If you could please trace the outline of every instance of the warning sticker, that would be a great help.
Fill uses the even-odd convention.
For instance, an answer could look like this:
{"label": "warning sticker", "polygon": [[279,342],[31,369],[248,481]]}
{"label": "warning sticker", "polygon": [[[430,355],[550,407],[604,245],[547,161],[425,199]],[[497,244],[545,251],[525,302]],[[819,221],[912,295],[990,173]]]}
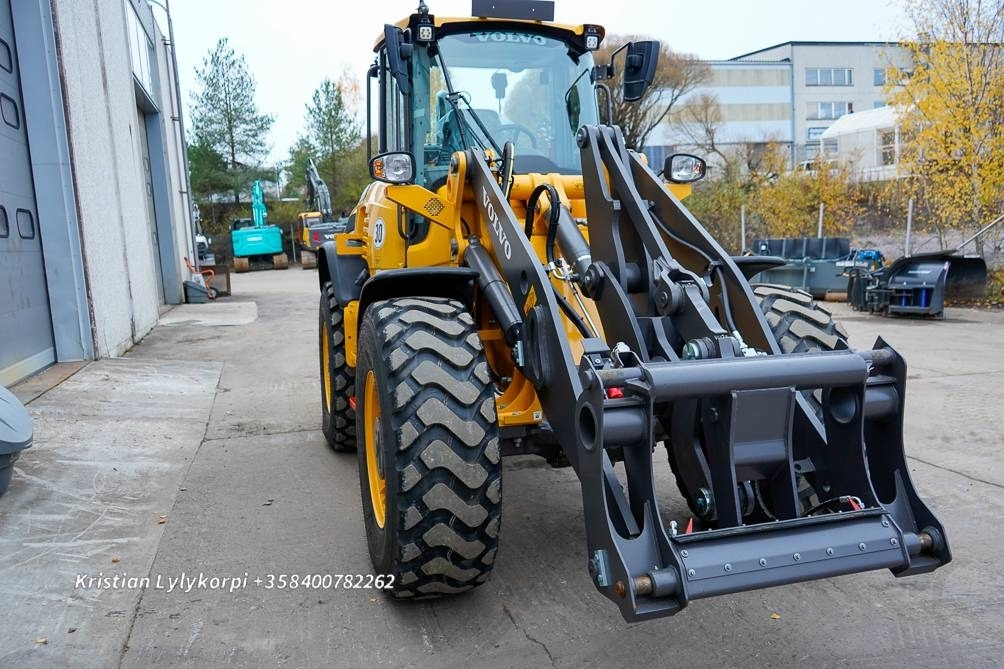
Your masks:
{"label": "warning sticker", "polygon": [[537,303],[537,300],[534,288],[535,287],[531,286],[528,293],[523,306],[523,310],[524,314],[528,313]]}

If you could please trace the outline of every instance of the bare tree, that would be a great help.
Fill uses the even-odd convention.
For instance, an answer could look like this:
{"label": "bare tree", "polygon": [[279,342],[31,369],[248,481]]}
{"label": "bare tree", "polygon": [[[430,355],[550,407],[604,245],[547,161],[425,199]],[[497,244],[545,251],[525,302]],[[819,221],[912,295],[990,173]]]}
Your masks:
{"label": "bare tree", "polygon": [[[709,70],[705,64],[692,55],[676,53],[663,44],[660,49],[659,61],[653,83],[639,101],[628,102],[623,99],[621,85],[624,63],[615,63],[618,76],[610,83],[614,121],[622,129],[627,146],[640,151],[652,130],[665,120],[680,98],[692,90],[707,77]],[[628,42],[645,39],[637,36],[609,36],[601,49],[596,52],[596,62],[609,64],[611,53]]]}

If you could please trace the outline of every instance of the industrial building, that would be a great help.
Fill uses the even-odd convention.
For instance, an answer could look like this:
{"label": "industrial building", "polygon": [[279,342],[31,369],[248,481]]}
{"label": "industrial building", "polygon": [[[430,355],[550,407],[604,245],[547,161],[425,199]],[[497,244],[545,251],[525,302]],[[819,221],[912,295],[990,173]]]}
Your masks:
{"label": "industrial building", "polygon": [[184,259],[194,254],[180,109],[171,46],[159,28],[150,5],[141,0],[93,3],[41,0],[0,0],[0,321],[0,384],[8,385],[54,363],[120,355],[141,339],[157,322],[164,305],[183,302]]}
{"label": "industrial building", "polygon": [[[723,145],[774,140],[789,148],[792,165],[816,159],[821,153],[834,154],[837,148],[836,139],[823,137],[824,132],[843,116],[884,106],[886,75],[890,67],[907,72],[912,69],[909,51],[894,43],[864,42],[825,42],[791,41],[744,54],[725,61],[708,61],[710,77],[678,102],[681,107],[708,95],[717,99],[720,107],[720,126],[716,138]],[[679,113],[675,113],[667,124],[653,132],[645,152],[655,158],[665,153],[694,147],[693,130]]]}

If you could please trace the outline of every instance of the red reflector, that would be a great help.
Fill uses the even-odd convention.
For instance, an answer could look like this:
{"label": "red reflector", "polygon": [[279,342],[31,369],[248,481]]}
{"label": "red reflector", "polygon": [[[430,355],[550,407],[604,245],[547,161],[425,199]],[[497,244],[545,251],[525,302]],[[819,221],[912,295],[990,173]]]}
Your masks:
{"label": "red reflector", "polygon": [[688,522],[688,523],[686,527],[685,534],[691,534],[693,531],[693,523],[694,525],[693,517],[691,517]]}
{"label": "red reflector", "polygon": [[348,400],[349,406],[350,406],[352,410],[356,410],[357,401],[355,396],[351,396]]}
{"label": "red reflector", "polygon": [[607,397],[610,399],[624,398],[624,394],[622,389],[617,387],[614,387],[607,389]]}
{"label": "red reflector", "polygon": [[319,243],[322,242],[323,237],[321,233],[319,232],[311,232],[311,237],[312,241]]}

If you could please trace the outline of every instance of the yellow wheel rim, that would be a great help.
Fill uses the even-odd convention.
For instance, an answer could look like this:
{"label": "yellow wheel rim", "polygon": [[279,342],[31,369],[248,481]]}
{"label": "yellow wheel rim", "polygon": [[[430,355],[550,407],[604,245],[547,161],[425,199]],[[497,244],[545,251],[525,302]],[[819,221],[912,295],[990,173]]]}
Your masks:
{"label": "yellow wheel rim", "polygon": [[377,393],[377,387],[374,373],[371,369],[366,375],[364,391],[364,414],[363,418],[364,426],[366,462],[371,502],[375,521],[380,528],[384,528],[386,516],[386,482],[380,471],[378,453],[381,431],[380,424],[381,410]]}
{"label": "yellow wheel rim", "polygon": [[322,371],[322,379],[326,409],[330,415],[333,407],[332,392],[332,386],[330,370],[330,359],[329,357],[330,337],[326,323],[321,326],[322,332],[322,349],[321,353]]}

